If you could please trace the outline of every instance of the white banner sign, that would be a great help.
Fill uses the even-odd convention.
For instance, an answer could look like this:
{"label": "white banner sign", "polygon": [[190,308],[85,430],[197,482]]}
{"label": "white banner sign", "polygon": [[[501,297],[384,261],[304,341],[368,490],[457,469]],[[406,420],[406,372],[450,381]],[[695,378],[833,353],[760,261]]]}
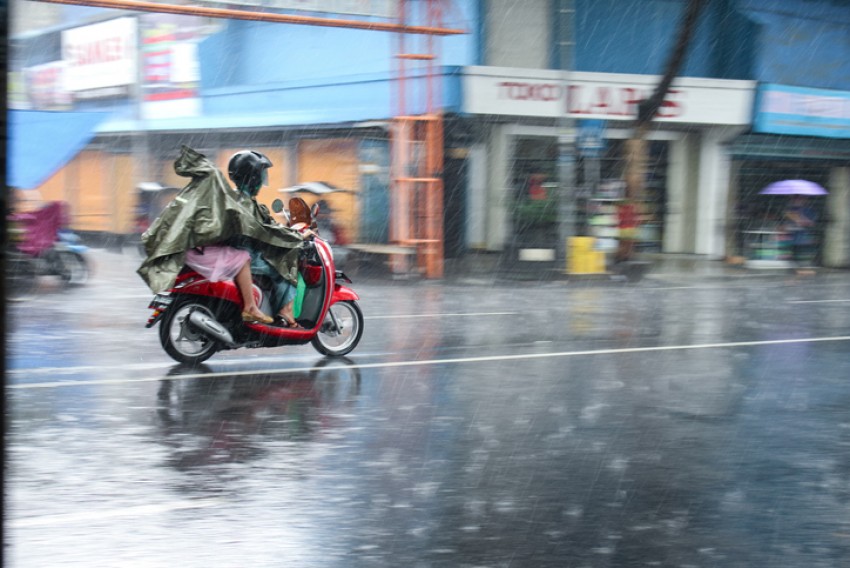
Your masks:
{"label": "white banner sign", "polygon": [[[576,72],[570,74],[569,86],[562,81],[559,72],[506,69],[501,73],[493,68],[467,67],[464,76],[464,112],[478,114],[548,117],[555,118],[564,116],[611,120],[634,120],[637,115],[637,104],[650,96],[659,78],[651,76]],[[686,78],[674,81],[654,120],[661,122],[745,125],[750,123],[755,82]]]}
{"label": "white banner sign", "polygon": [[26,92],[31,108],[42,110],[62,110],[69,109],[73,103],[71,93],[65,89],[65,79],[66,67],[64,61],[55,61],[48,63],[27,68],[24,72],[26,84]]}
{"label": "white banner sign", "polygon": [[136,18],[125,17],[82,27],[70,29],[62,32],[62,56],[66,66],[66,89],[73,92],[131,85],[137,81],[137,29]]}

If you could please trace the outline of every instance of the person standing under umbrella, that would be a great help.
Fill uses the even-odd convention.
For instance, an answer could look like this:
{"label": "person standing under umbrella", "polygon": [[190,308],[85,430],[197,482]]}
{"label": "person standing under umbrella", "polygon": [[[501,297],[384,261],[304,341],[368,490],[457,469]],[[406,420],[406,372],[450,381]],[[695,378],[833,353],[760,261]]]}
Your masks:
{"label": "person standing under umbrella", "polygon": [[798,275],[810,275],[814,272],[806,267],[810,266],[813,258],[814,228],[817,218],[815,211],[811,208],[804,197],[795,194],[791,200],[784,214],[784,221],[785,229],[789,235],[791,242],[792,259]]}

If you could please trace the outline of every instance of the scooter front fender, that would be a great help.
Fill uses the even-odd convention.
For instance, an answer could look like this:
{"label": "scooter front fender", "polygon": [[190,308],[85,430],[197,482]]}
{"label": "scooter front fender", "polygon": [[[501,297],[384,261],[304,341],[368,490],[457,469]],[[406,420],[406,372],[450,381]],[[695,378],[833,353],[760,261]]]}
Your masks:
{"label": "scooter front fender", "polygon": [[333,292],[331,300],[331,304],[342,301],[356,301],[360,299],[357,293],[353,290],[345,286],[340,285],[336,284]]}

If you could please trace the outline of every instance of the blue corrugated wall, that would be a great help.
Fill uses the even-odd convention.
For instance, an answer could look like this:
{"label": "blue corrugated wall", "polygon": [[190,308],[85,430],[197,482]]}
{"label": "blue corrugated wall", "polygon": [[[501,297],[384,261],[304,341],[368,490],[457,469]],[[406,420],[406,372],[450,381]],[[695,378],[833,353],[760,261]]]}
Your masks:
{"label": "blue corrugated wall", "polygon": [[[850,90],[850,0],[707,0],[681,76],[733,79],[747,79],[791,85]],[[576,0],[576,69],[583,71],[622,73],[661,74],[675,40],[679,22],[688,0]]]}
{"label": "blue corrugated wall", "polygon": [[[576,69],[582,71],[657,75],[663,73],[669,55],[675,43],[679,24],[687,4],[687,0],[576,0]],[[748,78],[752,49],[749,39],[748,22],[732,9],[731,0],[711,0],[703,10],[684,65],[680,74],[684,76],[735,79]]]}
{"label": "blue corrugated wall", "polygon": [[850,90],[850,0],[738,0],[739,8],[753,21],[757,36],[756,40],[757,50],[753,78],[763,82],[810,87],[844,90]]}
{"label": "blue corrugated wall", "polygon": [[[391,33],[310,26],[237,21],[228,21],[222,32],[205,39],[200,50],[204,114],[298,111],[327,114],[320,122],[388,117],[395,113],[391,105],[395,93],[393,80],[396,70],[397,35]],[[437,39],[441,65],[450,67],[476,64],[477,57],[478,0],[454,0],[454,10],[446,16],[446,26],[468,29],[470,34]],[[449,107],[459,104],[455,92],[445,87],[456,87],[456,81],[445,80],[443,99]],[[408,50],[421,53],[427,47],[410,43]],[[410,111],[418,111],[423,101],[412,101]]]}

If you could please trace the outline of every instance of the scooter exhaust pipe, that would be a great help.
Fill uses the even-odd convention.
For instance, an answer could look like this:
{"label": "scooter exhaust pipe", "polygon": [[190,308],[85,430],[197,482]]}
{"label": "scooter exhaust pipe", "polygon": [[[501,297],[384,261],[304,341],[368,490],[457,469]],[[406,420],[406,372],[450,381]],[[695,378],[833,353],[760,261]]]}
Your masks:
{"label": "scooter exhaust pipe", "polygon": [[235,346],[232,336],[226,328],[215,319],[199,311],[192,311],[189,316],[189,322],[193,325],[200,331],[223,343],[229,347]]}

